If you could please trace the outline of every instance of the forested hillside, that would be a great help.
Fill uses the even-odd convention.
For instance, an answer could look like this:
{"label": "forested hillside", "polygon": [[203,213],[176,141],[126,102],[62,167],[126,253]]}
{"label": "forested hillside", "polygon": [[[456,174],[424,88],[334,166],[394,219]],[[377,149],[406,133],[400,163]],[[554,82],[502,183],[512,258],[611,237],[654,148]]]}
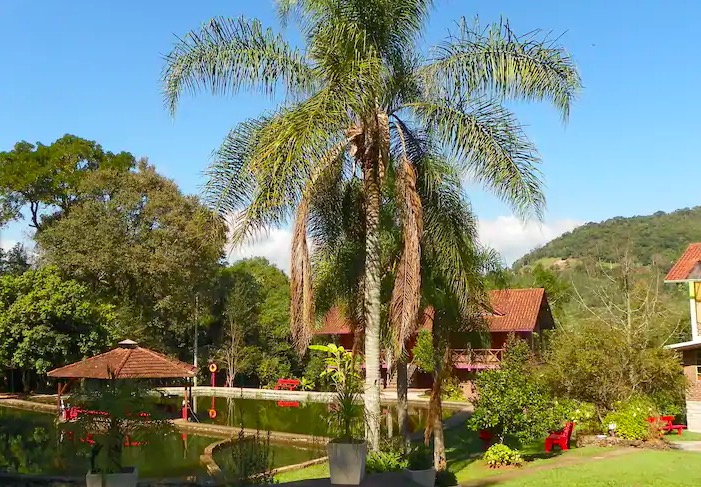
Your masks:
{"label": "forested hillside", "polygon": [[600,223],[588,223],[551,241],[542,247],[532,251],[514,263],[514,268],[518,268],[546,258],[563,259],[577,259],[588,258],[612,262],[617,261],[624,250],[628,250],[639,264],[646,265],[655,261],[664,270],[670,267],[690,242],[701,241],[701,206],[678,210],[670,213],[658,212],[652,215],[631,217],[616,217]]}

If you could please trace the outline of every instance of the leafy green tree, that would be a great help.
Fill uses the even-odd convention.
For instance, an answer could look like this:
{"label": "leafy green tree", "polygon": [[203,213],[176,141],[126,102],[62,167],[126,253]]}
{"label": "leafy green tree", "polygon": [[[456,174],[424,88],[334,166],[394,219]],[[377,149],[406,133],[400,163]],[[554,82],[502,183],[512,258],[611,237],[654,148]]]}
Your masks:
{"label": "leafy green tree", "polygon": [[[79,202],[74,205],[69,213],[36,235],[42,260],[58,267],[64,274],[86,283],[93,291],[118,305],[122,325],[121,332],[154,347],[181,352],[192,342],[192,325],[197,295],[204,299],[212,288],[225,242],[225,230],[222,223],[194,197],[184,196],[173,182],[157,174],[155,170],[142,161],[136,172],[102,171],[86,176],[79,187]],[[85,229],[90,229],[88,238]]]}
{"label": "leafy green tree", "polygon": [[433,340],[431,332],[422,329],[417,335],[416,343],[412,351],[413,361],[423,372],[430,373],[434,372],[437,358],[436,353],[433,347]]}
{"label": "leafy green tree", "polygon": [[42,375],[52,368],[76,361],[102,351],[111,344],[115,336],[115,310],[113,306],[97,300],[88,287],[74,280],[63,279],[57,269],[49,267],[15,276],[9,275],[0,276],[0,363],[22,369],[24,373],[24,387],[29,387],[31,373]]}
{"label": "leafy green tree", "polygon": [[520,39],[504,24],[485,30],[464,28],[441,45],[428,60],[419,41],[433,2],[424,0],[345,0],[341,2],[278,0],[278,10],[283,20],[298,19],[304,41],[302,50],[294,47],[255,20],[217,18],[181,38],[167,57],[162,81],[167,105],[173,113],[183,93],[209,90],[217,94],[234,93],[251,88],[270,94],[281,88],[288,96],[276,112],[242,123],[228,135],[210,172],[209,194],[220,212],[240,215],[234,234],[236,243],[265,227],[282,225],[296,211],[291,271],[292,295],[291,322],[300,352],[306,350],[314,315],[307,233],[309,198],[318,191],[317,182],[329,173],[362,178],[365,237],[364,283],[366,380],[365,391],[368,439],[372,449],[379,450],[380,415],[381,243],[381,186],[392,165],[398,174],[404,245],[399,273],[414,276],[411,288],[394,298],[394,311],[409,329],[420,304],[419,270],[423,212],[416,194],[416,164],[428,145],[446,149],[457,163],[522,214],[532,211],[539,215],[543,206],[535,149],[502,101],[516,99],[552,101],[565,119],[581,82],[568,53],[536,32]]}
{"label": "leafy green tree", "polygon": [[15,275],[19,275],[30,269],[31,265],[29,255],[24,245],[20,243],[16,243],[10,250],[6,251],[0,248],[0,275],[10,274]]}
{"label": "leafy green tree", "polygon": [[121,171],[128,171],[135,166],[135,159],[130,153],[122,152],[115,154],[105,150],[95,142],[67,134],[49,145],[39,143],[33,144],[23,141],[17,143],[11,151],[0,153],[0,225],[12,220],[21,218],[21,209],[29,207],[31,226],[38,230],[42,230],[46,219],[51,219],[51,211],[55,212],[54,217],[66,213],[78,200],[78,189],[82,180],[86,175],[102,169]]}
{"label": "leafy green tree", "polygon": [[476,378],[477,398],[474,402],[474,412],[469,421],[469,426],[475,430],[484,429],[494,432],[502,444],[511,437],[523,444],[547,436],[548,431],[559,427],[555,413],[553,397],[545,382],[538,377],[529,363],[531,353],[526,342],[512,337],[507,343],[501,368],[482,372]]}

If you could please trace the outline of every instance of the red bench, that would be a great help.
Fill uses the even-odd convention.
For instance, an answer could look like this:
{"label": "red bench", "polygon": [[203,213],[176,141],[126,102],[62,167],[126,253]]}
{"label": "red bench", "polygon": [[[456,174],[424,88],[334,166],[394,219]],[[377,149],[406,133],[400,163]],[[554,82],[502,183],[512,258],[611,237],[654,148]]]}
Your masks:
{"label": "red bench", "polygon": [[567,422],[564,429],[560,431],[551,433],[545,440],[545,452],[551,452],[553,446],[558,446],[564,451],[569,450],[569,444],[573,430],[574,430],[575,424],[574,422]]}
{"label": "red bench", "polygon": [[487,430],[479,430],[478,435],[479,435],[479,439],[483,442],[483,448],[485,451],[490,447],[492,442],[493,442],[494,437],[493,433]]}
{"label": "red bench", "polygon": [[677,425],[673,424],[674,416],[662,416],[660,417],[648,417],[647,420],[650,424],[655,425],[655,424],[659,425],[659,429],[667,433],[672,431],[676,431],[678,435],[681,435],[683,430],[687,428],[686,425]]}
{"label": "red bench", "polygon": [[292,391],[297,390],[300,384],[300,381],[296,379],[278,379],[277,383],[274,390],[288,390]]}

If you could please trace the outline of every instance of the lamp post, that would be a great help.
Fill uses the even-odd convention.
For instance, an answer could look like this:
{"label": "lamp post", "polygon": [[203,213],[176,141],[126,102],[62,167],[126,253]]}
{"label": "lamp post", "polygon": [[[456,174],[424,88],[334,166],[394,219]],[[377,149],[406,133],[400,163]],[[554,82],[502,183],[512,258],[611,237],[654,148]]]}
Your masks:
{"label": "lamp post", "polygon": [[196,300],[195,317],[195,324],[194,347],[194,356],[193,363],[195,370],[195,375],[193,379],[193,384],[196,388],[198,384],[197,374],[198,370],[198,329],[199,321],[198,314],[199,304],[198,295],[196,295],[195,300]]}

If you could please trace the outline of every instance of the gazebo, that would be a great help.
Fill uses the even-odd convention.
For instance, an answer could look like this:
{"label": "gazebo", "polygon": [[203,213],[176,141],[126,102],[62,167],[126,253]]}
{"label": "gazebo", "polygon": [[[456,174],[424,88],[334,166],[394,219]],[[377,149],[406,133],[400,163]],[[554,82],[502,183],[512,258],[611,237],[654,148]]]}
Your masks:
{"label": "gazebo", "polygon": [[[164,379],[173,378],[190,379],[195,376],[196,370],[193,365],[168,357],[155,351],[140,347],[133,340],[125,340],[118,343],[118,347],[110,351],[47,372],[49,377],[68,380],[64,383],[58,382],[58,402],[60,407],[62,394],[66,392],[69,385],[75,379],[96,379],[100,380],[117,379]],[[187,420],[188,395],[188,385],[186,385],[185,403],[183,407],[183,418]]]}

